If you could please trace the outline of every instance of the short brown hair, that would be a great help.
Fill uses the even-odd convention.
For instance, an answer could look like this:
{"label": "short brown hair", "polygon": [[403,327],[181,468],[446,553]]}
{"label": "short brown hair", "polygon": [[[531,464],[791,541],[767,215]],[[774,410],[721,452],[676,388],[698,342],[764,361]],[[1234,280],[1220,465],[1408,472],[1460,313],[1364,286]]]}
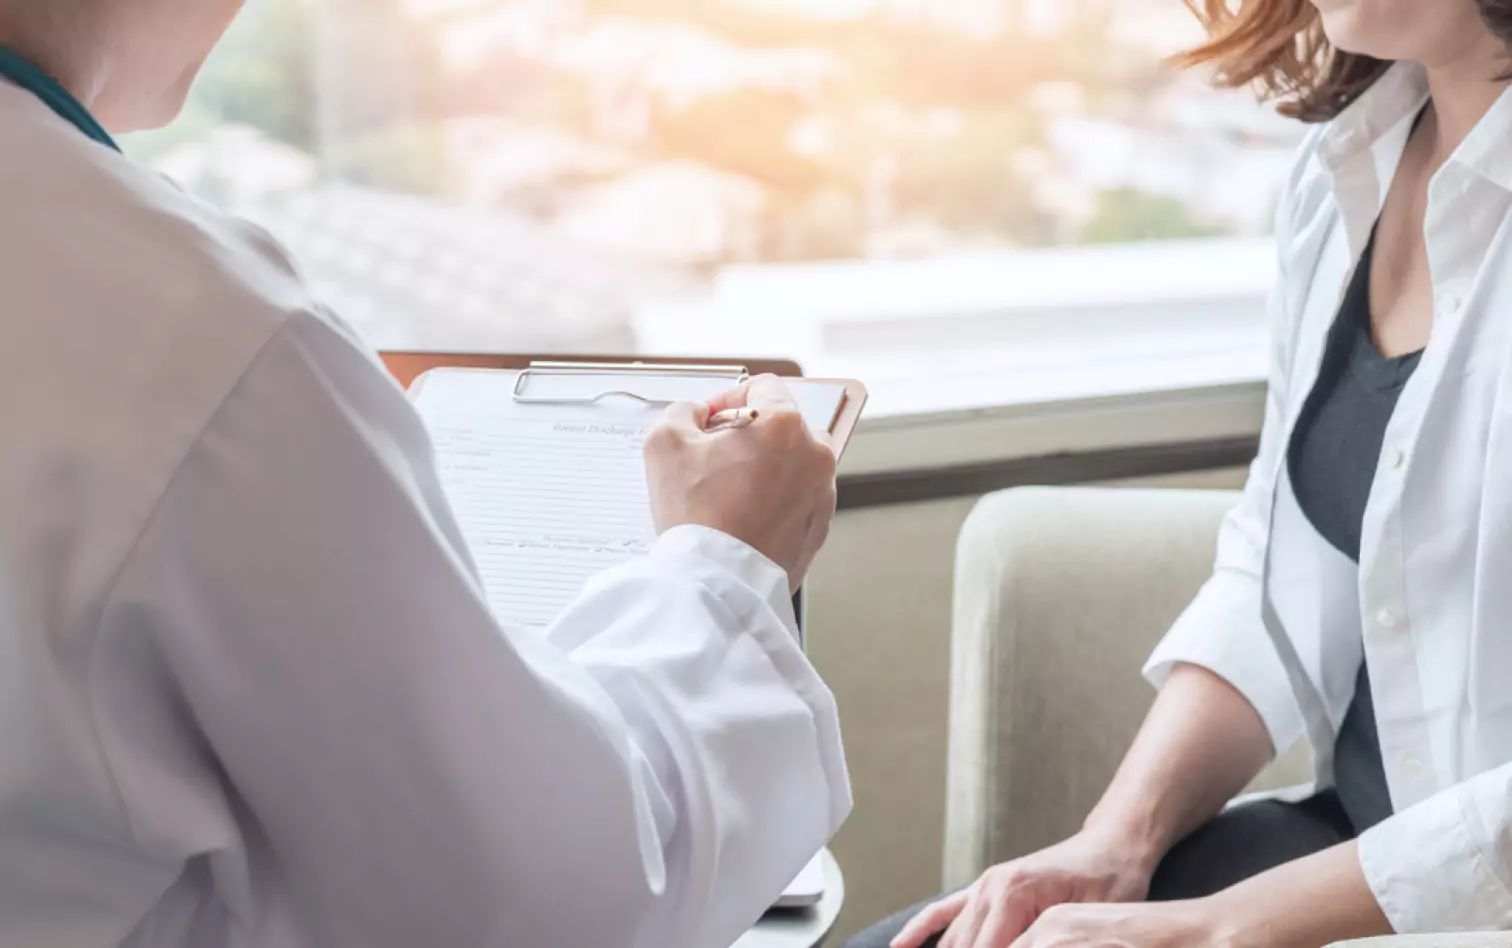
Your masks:
{"label": "short brown hair", "polygon": [[[1179,66],[1215,65],[1218,84],[1229,87],[1255,86],[1264,99],[1277,101],[1279,113],[1311,123],[1331,120],[1356,99],[1390,66],[1388,62],[1336,49],[1323,32],[1321,16],[1310,0],[1191,0],[1183,0],[1209,32],[1207,42],[1172,59]],[[1512,41],[1512,0],[1476,0],[1482,18],[1494,34],[1506,41]]]}

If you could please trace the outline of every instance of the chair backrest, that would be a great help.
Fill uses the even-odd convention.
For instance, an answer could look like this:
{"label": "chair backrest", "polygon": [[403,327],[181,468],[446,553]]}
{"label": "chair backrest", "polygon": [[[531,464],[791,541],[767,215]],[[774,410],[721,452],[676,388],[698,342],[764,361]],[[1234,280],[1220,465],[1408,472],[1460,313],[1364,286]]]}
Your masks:
{"label": "chair backrest", "polygon": [[[958,551],[952,650],[951,736],[944,880],[948,888],[967,883],[988,866],[1053,843],[1076,831],[1107,785],[1155,695],[1138,672],[1151,651],[1211,572],[1218,528],[1238,496],[1229,492],[1116,489],[1033,488],[1007,491],[984,499],[963,528]],[[1292,757],[1265,779],[1267,785],[1298,781],[1300,761]]]}

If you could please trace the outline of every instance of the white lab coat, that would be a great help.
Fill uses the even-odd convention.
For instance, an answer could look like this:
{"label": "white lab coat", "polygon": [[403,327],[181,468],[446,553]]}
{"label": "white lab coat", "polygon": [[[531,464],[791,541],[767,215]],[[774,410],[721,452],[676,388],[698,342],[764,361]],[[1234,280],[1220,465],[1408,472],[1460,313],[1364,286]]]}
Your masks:
{"label": "white lab coat", "polygon": [[1261,447],[1241,503],[1222,528],[1216,572],[1155,653],[1147,672],[1159,683],[1178,661],[1216,670],[1250,699],[1283,752],[1305,733],[1316,748],[1319,783],[1331,782],[1333,738],[1351,700],[1362,654],[1368,660],[1385,769],[1396,815],[1363,835],[1358,850],[1367,881],[1394,927],[1401,932],[1512,928],[1512,371],[1512,95],[1503,95],[1431,182],[1425,232],[1436,301],[1431,340],[1388,425],[1365,517],[1358,569],[1317,535],[1297,505],[1283,463],[1292,430],[1316,377],[1328,329],[1383,202],[1414,119],[1428,97],[1422,69],[1400,63],[1334,122],[1308,136],[1283,196],[1278,221],[1280,281],[1273,305],[1274,349]]}
{"label": "white lab coat", "polygon": [[833,698],[798,648],[785,574],[751,548],[707,528],[678,528],[660,539],[650,557],[597,579],[545,637],[498,626],[437,482],[426,431],[370,350],[316,304],[268,236],[227,218],[81,135],[25,92],[0,83],[0,641],[0,945],[33,948],[403,948],[727,946],[747,928],[848,815],[850,796]]}

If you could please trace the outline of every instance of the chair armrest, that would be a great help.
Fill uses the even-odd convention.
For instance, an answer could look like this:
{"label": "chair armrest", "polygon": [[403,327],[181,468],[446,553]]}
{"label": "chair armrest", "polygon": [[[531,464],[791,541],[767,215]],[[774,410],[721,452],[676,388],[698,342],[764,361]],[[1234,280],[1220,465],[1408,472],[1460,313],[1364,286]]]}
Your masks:
{"label": "chair armrest", "polygon": [[1212,570],[1218,527],[1238,496],[1227,492],[1118,489],[1022,488],[987,496],[970,515],[959,540],[953,624],[947,823],[944,880],[947,890],[968,883],[988,866],[1052,843],[1076,831],[1108,783],[1154,696],[1138,672],[1142,663]]}

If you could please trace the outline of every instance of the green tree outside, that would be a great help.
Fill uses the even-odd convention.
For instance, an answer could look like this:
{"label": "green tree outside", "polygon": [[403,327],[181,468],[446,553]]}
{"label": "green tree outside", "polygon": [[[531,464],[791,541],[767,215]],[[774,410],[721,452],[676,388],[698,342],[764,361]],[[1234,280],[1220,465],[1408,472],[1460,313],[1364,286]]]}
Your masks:
{"label": "green tree outside", "polygon": [[1182,202],[1164,196],[1152,195],[1129,189],[1115,189],[1102,192],[1094,215],[1079,235],[1079,242],[1087,244],[1125,243],[1139,241],[1220,236],[1223,229],[1197,219]]}

